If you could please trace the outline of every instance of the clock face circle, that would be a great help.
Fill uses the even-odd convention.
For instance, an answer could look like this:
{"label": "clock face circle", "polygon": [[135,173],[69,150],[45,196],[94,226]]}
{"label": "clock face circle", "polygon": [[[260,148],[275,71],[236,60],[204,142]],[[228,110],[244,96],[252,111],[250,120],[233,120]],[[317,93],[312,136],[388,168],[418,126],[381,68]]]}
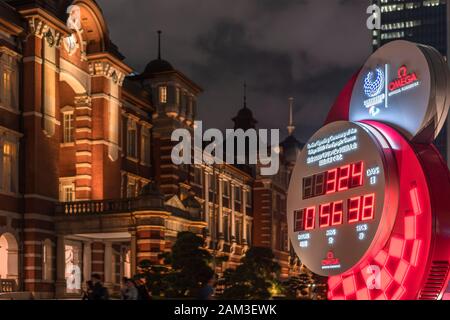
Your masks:
{"label": "clock face circle", "polygon": [[341,274],[353,268],[373,251],[382,247],[387,240],[395,220],[398,186],[396,175],[396,166],[388,141],[376,130],[368,124],[339,121],[328,125],[319,130],[309,141],[299,156],[291,178],[288,199],[288,222],[290,238],[293,247],[300,259],[310,270],[319,275],[328,276]]}

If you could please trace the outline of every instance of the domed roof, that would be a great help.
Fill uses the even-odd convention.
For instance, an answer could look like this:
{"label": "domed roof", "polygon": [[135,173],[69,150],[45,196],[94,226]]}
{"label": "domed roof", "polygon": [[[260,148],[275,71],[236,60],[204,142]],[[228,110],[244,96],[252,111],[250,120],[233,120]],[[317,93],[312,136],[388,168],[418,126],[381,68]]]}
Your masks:
{"label": "domed roof", "polygon": [[247,130],[251,128],[255,128],[255,126],[258,122],[254,119],[253,114],[251,110],[245,106],[241,109],[238,112],[237,116],[232,119],[235,124],[235,129],[240,129]]}
{"label": "domed roof", "polygon": [[232,120],[235,124],[235,129],[240,129],[247,130],[251,128],[255,128],[255,126],[258,122],[257,121],[253,116],[253,114],[251,110],[247,107],[247,100],[246,91],[247,87],[245,83],[244,84],[244,97],[243,108],[240,109],[237,114]]}
{"label": "domed roof", "polygon": [[303,149],[304,145],[296,139],[294,135],[289,135],[284,141],[280,143],[281,148],[282,146],[282,151],[286,161],[291,162],[295,162],[297,158],[298,153]]}
{"label": "domed roof", "polygon": [[170,71],[174,71],[174,69],[172,65],[167,61],[162,59],[156,59],[147,64],[147,65],[145,69],[144,74],[150,75],[151,74],[160,73]]}
{"label": "domed roof", "polygon": [[253,114],[251,110],[249,108],[245,107],[238,111],[237,117],[242,118],[247,118],[251,119],[253,118]]}
{"label": "domed roof", "polygon": [[304,144],[303,144],[296,139],[295,136],[291,135],[289,135],[282,143],[281,141],[281,146],[284,148],[293,148],[291,147],[299,148],[303,148]]}

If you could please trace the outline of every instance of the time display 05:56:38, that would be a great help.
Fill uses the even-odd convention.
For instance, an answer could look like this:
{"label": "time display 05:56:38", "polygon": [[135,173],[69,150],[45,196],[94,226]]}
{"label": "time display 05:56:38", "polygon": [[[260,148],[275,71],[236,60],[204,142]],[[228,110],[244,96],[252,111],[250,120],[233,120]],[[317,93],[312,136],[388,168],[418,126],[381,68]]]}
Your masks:
{"label": "time display 05:56:38", "polygon": [[323,228],[327,228],[331,226],[338,226],[343,224],[345,219],[349,224],[373,220],[375,211],[375,194],[373,193],[362,196],[354,197],[347,200],[347,211],[344,213],[344,201],[342,200],[337,201],[320,205],[318,207],[314,206],[295,211],[294,214],[294,232],[308,231],[316,228],[316,218],[318,213],[319,219],[318,227]]}

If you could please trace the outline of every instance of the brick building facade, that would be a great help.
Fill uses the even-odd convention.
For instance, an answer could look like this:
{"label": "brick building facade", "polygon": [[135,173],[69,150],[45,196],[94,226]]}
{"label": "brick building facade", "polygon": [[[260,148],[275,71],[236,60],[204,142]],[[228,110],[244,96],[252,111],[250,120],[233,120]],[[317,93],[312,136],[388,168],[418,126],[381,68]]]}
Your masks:
{"label": "brick building facade", "polygon": [[182,128],[192,132],[197,112],[197,99],[203,90],[185,75],[161,58],[161,53],[139,74],[130,75],[132,70],[109,37],[107,24],[98,5],[92,0],[59,1],[29,0],[0,1],[0,291],[30,292],[37,298],[78,296],[83,283],[94,273],[101,274],[107,287],[117,288],[122,276],[132,276],[141,260],[158,261],[159,254],[170,249],[179,231],[191,231],[205,237],[208,248],[216,255],[225,255],[230,258],[217,271],[235,266],[251,244],[273,247],[283,267],[283,276],[287,276],[292,268],[287,238],[285,205],[288,173],[283,166],[284,181],[280,184],[275,176],[269,181],[247,170],[229,165],[214,166],[174,165],[170,157],[173,145],[170,138],[173,129]]}

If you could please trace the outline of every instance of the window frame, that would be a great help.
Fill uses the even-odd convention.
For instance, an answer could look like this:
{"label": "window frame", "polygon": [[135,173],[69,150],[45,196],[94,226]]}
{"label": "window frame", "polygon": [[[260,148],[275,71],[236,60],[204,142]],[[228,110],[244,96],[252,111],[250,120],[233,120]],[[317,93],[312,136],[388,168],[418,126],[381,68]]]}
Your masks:
{"label": "window frame", "polygon": [[[59,193],[59,201],[62,202],[75,202],[76,200],[76,190],[75,177],[64,177],[59,179],[59,188],[60,192]],[[70,199],[66,196],[68,195],[67,191],[68,189],[72,189]]]}
{"label": "window frame", "polygon": [[[70,107],[68,107],[61,110],[62,116],[62,144],[65,145],[73,145],[75,141],[75,118],[74,109]],[[69,117],[69,121],[65,121],[67,116]],[[68,131],[67,124],[69,124],[69,129]]]}
{"label": "window frame", "polygon": [[[138,155],[137,141],[138,137],[137,126],[137,122],[132,119],[129,118],[127,122],[127,132],[126,130],[127,138],[127,149],[126,151],[127,157],[138,160],[137,159]],[[132,140],[131,138],[133,138],[133,145],[132,142],[131,144]],[[133,146],[133,150],[131,150],[132,145]],[[134,134],[131,133],[134,132]]]}
{"label": "window frame", "polygon": [[[18,140],[8,135],[0,136],[0,193],[11,195],[14,194],[14,195],[19,193],[19,144]],[[5,146],[9,144],[10,148],[7,157],[5,155]],[[9,167],[6,171],[6,158],[10,159],[9,160]]]}
{"label": "window frame", "polygon": [[168,89],[167,85],[160,85],[158,88],[158,99],[160,104],[167,104],[168,100]]}
{"label": "window frame", "polygon": [[142,165],[150,166],[151,162],[151,137],[150,128],[146,127],[147,126],[142,126],[141,129],[141,150],[140,154],[141,162]]}

